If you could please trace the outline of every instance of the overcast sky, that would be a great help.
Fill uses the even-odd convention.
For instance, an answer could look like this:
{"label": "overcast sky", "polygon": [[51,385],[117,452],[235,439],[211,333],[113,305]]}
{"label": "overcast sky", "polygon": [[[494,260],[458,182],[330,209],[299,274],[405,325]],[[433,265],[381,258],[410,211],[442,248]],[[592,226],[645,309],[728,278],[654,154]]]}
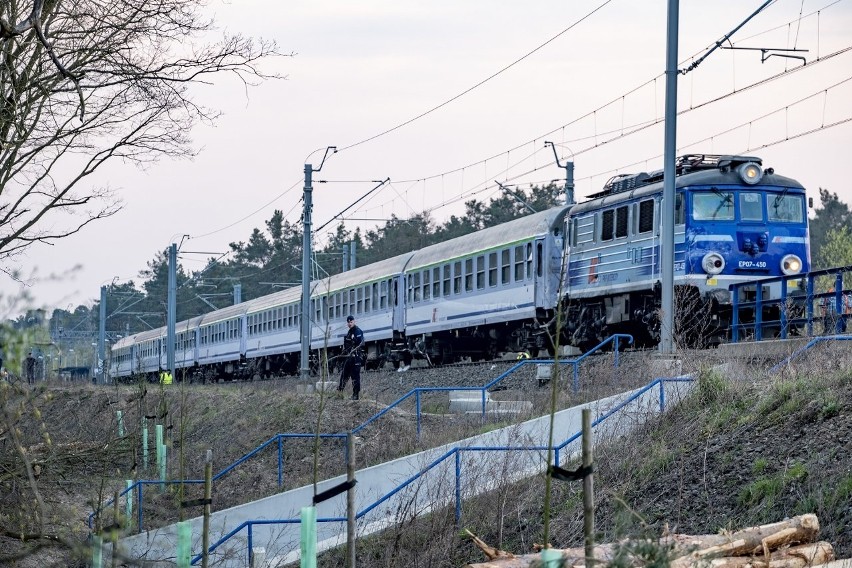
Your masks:
{"label": "overcast sky", "polygon": [[[304,162],[318,165],[326,145],[348,148],[329,158],[314,179],[329,181],[315,186],[313,220],[318,227],[375,185],[371,180],[392,180],[348,215],[347,228],[372,228],[393,214],[402,219],[428,209],[437,223],[464,211],[463,202],[474,197],[486,201],[499,191],[493,180],[525,187],[564,177],[543,141],[555,141],[562,160],[573,155],[578,198],[598,190],[613,174],[662,168],[663,123],[628,133],[663,116],[667,3],[620,0],[519,2],[474,0],[389,1],[334,1],[212,0],[210,10],[223,29],[276,40],[282,51],[296,55],[267,62],[265,68],[288,76],[247,90],[230,78],[194,90],[199,101],[225,112],[214,127],[200,126],[191,133],[201,154],[193,161],[162,161],[143,171],[117,163],[104,170],[93,183],[108,183],[123,198],[123,211],[51,246],[35,245],[19,262],[35,307],[66,308],[97,299],[101,285],[137,278],[151,258],[184,235],[180,260],[187,271],[201,270],[207,258],[227,251],[229,242],[244,240],[279,208],[291,222],[299,222]],[[695,70],[679,78],[679,109],[684,112],[678,120],[678,153],[747,153],[763,157],[764,165],[801,182],[818,204],[818,187],[827,188],[852,204],[852,185],[845,170],[852,157],[852,121],[824,129],[831,123],[852,119],[852,50],[828,57],[852,46],[852,1],[777,0],[732,37],[736,47],[806,49],[807,68],[796,60],[772,56],[762,64],[759,50],[717,50]],[[685,67],[751,14],[762,2],[681,2],[679,57]],[[19,286],[4,277],[0,289],[6,303],[20,294]],[[436,110],[383,136],[357,144],[439,106]],[[736,94],[732,93],[788,70],[781,77]]]}

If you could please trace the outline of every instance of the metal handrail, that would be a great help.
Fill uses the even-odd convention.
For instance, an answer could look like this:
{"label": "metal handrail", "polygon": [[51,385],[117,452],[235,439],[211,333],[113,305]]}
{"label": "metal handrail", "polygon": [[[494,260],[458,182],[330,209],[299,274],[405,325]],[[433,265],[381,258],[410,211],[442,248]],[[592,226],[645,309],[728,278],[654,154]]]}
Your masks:
{"label": "metal handrail", "polygon": [[834,336],[823,336],[814,338],[805,345],[796,350],[780,362],[769,369],[769,373],[774,373],[784,366],[789,365],[791,361],[811,349],[816,345],[823,342],[840,341],[852,341],[852,336],[846,335],[836,335]]}
{"label": "metal handrail", "polygon": [[[738,283],[730,285],[732,308],[731,343],[738,343],[741,330],[754,329],[754,340],[759,341],[763,339],[763,330],[765,326],[780,327],[780,339],[787,339],[790,325],[805,325],[808,338],[813,336],[814,300],[834,298],[837,317],[834,331],[840,333],[844,321],[850,319],[850,314],[843,314],[843,294],[847,294],[851,291],[843,288],[843,275],[852,272],[852,265],[817,270],[802,274],[788,275]],[[826,276],[835,276],[834,292],[815,293],[814,286],[815,279]],[[805,317],[789,319],[786,307],[789,301],[800,304],[804,301]],[[764,299],[762,286],[780,282],[781,294],[779,298]],[[781,305],[779,320],[763,321],[763,307]],[[753,308],[755,319],[754,323],[743,323],[739,322],[740,312],[744,308]],[[788,289],[791,282],[799,282],[805,280],[804,294],[790,294]],[[741,301],[739,296],[742,289],[754,287],[755,301]]]}
{"label": "metal handrail", "polygon": [[[360,519],[451,457],[455,459],[455,518],[458,525],[461,519],[461,507],[462,497],[460,480],[461,474],[461,452],[520,451],[547,451],[548,446],[457,446],[447,451],[372,503],[356,513],[356,519]],[[672,378],[657,378],[612,409],[597,418],[592,424],[593,428],[613,416],[654,387],[660,387],[660,412],[665,411],[664,382],[691,382],[695,380],[690,377],[683,376]],[[256,524],[294,524],[300,522],[300,518],[268,519],[254,521],[245,521],[208,547],[208,554],[213,552],[220,546],[244,529],[248,528],[248,552],[250,565],[252,546],[252,526]],[[554,465],[560,465],[560,451],[579,438],[583,432],[577,432],[558,445],[554,447]],[[346,522],[346,517],[317,518],[317,522]],[[195,565],[201,558],[203,554],[197,554],[190,564]]]}
{"label": "metal handrail", "polygon": [[[481,414],[484,419],[486,412],[486,395],[488,390],[521,368],[527,365],[554,364],[553,360],[527,360],[520,361],[481,387],[416,387],[353,429],[351,433],[355,435],[399,405],[413,396],[415,397],[416,431],[418,440],[421,434],[422,415],[420,397],[423,392],[468,390],[481,392]],[[334,438],[345,439],[346,433],[325,434],[301,433],[281,433],[272,437],[213,476],[212,480],[216,481],[269,446],[274,442],[278,442],[278,483],[279,489],[283,487],[283,440],[290,438]],[[614,366],[619,367],[619,340],[627,340],[628,344],[633,344],[634,340],[630,334],[613,334],[585,353],[574,359],[559,359],[558,364],[571,364],[573,368],[573,392],[579,391],[579,366],[581,362],[611,342],[614,352]],[[138,511],[137,516],[137,531],[143,532],[143,485],[161,485],[180,484],[181,480],[138,480],[119,494],[120,497],[135,489],[137,490]],[[92,531],[94,516],[114,502],[111,498],[99,509],[88,515],[88,526]],[[183,483],[203,483],[203,480],[184,480]]]}

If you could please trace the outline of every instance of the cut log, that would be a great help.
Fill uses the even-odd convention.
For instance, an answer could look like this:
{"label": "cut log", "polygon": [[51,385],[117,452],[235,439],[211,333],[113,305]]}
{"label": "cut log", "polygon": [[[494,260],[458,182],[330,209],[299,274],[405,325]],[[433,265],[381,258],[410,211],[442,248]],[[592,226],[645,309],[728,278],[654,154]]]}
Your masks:
{"label": "cut log", "polygon": [[786,548],[772,552],[768,560],[762,555],[756,557],[752,556],[740,556],[713,558],[709,559],[705,556],[690,555],[676,559],[671,563],[671,568],[690,568],[700,566],[708,568],[805,568],[829,562],[835,558],[832,546],[826,542],[802,545],[796,547]]}
{"label": "cut log", "polygon": [[809,543],[815,541],[819,531],[819,523],[816,515],[806,514],[780,522],[753,527],[728,534],[691,536],[675,534],[661,539],[661,544],[674,544],[677,550],[694,549],[699,556],[706,557],[716,556],[721,557],[737,556],[753,554],[765,554],[764,543],[770,551],[787,544]]}
{"label": "cut log", "polygon": [[[672,564],[672,568],[805,568],[821,565],[820,568],[852,568],[852,561],[831,562],[834,558],[833,548],[826,542],[819,542],[785,549],[773,552],[768,563],[762,557],[758,558],[746,556],[715,558],[711,559],[689,556],[676,559]],[[469,564],[467,568],[541,568],[543,564],[540,553],[493,559],[482,563]],[[577,568],[585,565],[582,548],[562,549],[562,566],[566,568]],[[596,557],[599,566],[605,564],[607,553],[602,549],[600,557],[596,546]]]}

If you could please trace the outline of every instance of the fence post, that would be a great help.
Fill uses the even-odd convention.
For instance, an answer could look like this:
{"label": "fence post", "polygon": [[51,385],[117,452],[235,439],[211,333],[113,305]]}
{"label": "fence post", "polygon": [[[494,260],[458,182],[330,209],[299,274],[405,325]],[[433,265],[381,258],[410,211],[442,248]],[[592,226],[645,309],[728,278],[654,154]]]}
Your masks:
{"label": "fence post", "polygon": [[460,450],[456,447],[455,454],[455,495],[456,499],[455,508],[455,515],[456,525],[460,527],[461,515],[461,487],[460,483],[461,469]]}
{"label": "fence post", "polygon": [[356,522],[355,487],[354,488],[355,472],[354,445],[352,432],[348,431],[346,439],[348,453],[347,466],[347,481],[350,486],[347,492],[347,559],[346,564],[347,568],[355,568],[356,562],[356,550],[355,546],[356,536]]}
{"label": "fence post", "polygon": [[665,410],[665,398],[664,383],[663,379],[659,378],[656,380],[659,382],[660,390],[659,398],[660,406],[660,413],[662,414]]}
{"label": "fence post", "polygon": [[118,436],[123,438],[125,434],[124,427],[123,414],[121,410],[117,410],[116,413],[117,418],[117,422]]}
{"label": "fence post", "polygon": [[110,532],[110,539],[112,544],[111,557],[111,566],[114,568],[118,567],[118,559],[119,525],[120,527],[119,519],[120,511],[119,492],[115,490],[113,502],[114,506],[113,521],[113,526]]}
{"label": "fence post", "polygon": [[207,450],[205,458],[204,496],[202,537],[202,568],[208,568],[209,554],[209,539],[211,510],[212,490],[212,450]]}
{"label": "fence post", "polygon": [[595,528],[594,515],[593,474],[589,471],[592,467],[593,463],[591,418],[591,412],[590,408],[583,408],[582,413],[582,466],[586,473],[583,479],[584,536],[586,566],[590,568],[594,565],[594,532]]}
{"label": "fence post", "polygon": [[133,485],[133,480],[126,480],[125,507],[125,525],[128,532],[132,527],[133,503],[133,493],[132,489]]}
{"label": "fence post", "polygon": [[139,533],[141,533],[143,529],[143,488],[144,484],[139,480],[137,487],[138,494],[137,495],[137,508],[138,512],[137,517],[137,528]]}
{"label": "fence post", "polygon": [[278,487],[280,490],[283,486],[283,438],[279,433],[278,437]]}
{"label": "fence post", "polygon": [[573,391],[576,393],[579,389],[579,377],[578,362],[575,360],[570,362],[573,364]]}
{"label": "fence post", "polygon": [[762,331],[763,320],[762,316],[763,300],[763,288],[759,281],[756,285],[755,306],[755,324],[754,337],[755,341],[762,341]]}
{"label": "fence post", "polygon": [[147,420],[143,419],[142,436],[142,443],[143,465],[143,469],[147,471],[149,463],[148,450],[148,433]]}
{"label": "fence post", "polygon": [[420,440],[421,432],[421,407],[420,390],[415,388],[416,421],[416,432],[418,441]]}
{"label": "fence post", "polygon": [[732,343],[738,343],[739,327],[739,287],[734,284],[731,296],[732,302],[732,321],[731,328],[732,330],[731,335]]}
{"label": "fence post", "polygon": [[780,335],[781,339],[787,339],[788,325],[788,308],[787,297],[788,293],[787,286],[787,279],[783,279],[781,282],[781,293],[780,316],[780,327],[781,325]]}

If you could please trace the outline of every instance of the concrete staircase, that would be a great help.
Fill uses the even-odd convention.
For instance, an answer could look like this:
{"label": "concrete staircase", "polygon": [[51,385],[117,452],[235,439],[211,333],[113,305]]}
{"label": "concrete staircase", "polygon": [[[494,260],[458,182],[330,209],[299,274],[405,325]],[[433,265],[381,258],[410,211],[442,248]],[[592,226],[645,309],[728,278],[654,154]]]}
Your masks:
{"label": "concrete staircase", "polygon": [[[356,508],[362,514],[357,523],[358,536],[367,536],[415,515],[425,515],[433,509],[455,505],[457,496],[468,499],[502,484],[540,473],[546,468],[546,451],[524,449],[480,451],[475,448],[547,446],[549,415],[518,424],[360,470],[356,474]],[[306,486],[212,514],[210,542],[214,543],[247,521],[275,521],[238,530],[211,554],[210,565],[220,567],[256,567],[273,568],[297,561],[299,557],[300,529],[298,521],[301,508],[311,505],[314,487]],[[661,388],[668,404],[673,404],[691,389],[692,383],[665,382],[648,390],[624,405],[639,389],[561,411],[555,417],[555,440],[564,441],[581,430],[581,409],[591,408],[593,421],[623,403],[624,407],[595,428],[595,443],[624,435],[660,411]],[[118,545],[122,556],[137,559],[149,567],[174,566],[178,530],[173,524],[122,539]],[[318,522],[317,535],[319,552],[346,542],[346,522]],[[346,493],[317,505],[317,519],[346,518]],[[202,517],[190,519],[193,557],[201,552]],[[561,454],[561,464],[581,450],[579,437]],[[344,475],[320,483],[316,489],[319,493],[344,481]],[[481,393],[468,393],[477,396],[477,411],[481,411]],[[511,472],[510,477],[494,475],[494,471]],[[112,552],[106,547],[105,566]]]}

